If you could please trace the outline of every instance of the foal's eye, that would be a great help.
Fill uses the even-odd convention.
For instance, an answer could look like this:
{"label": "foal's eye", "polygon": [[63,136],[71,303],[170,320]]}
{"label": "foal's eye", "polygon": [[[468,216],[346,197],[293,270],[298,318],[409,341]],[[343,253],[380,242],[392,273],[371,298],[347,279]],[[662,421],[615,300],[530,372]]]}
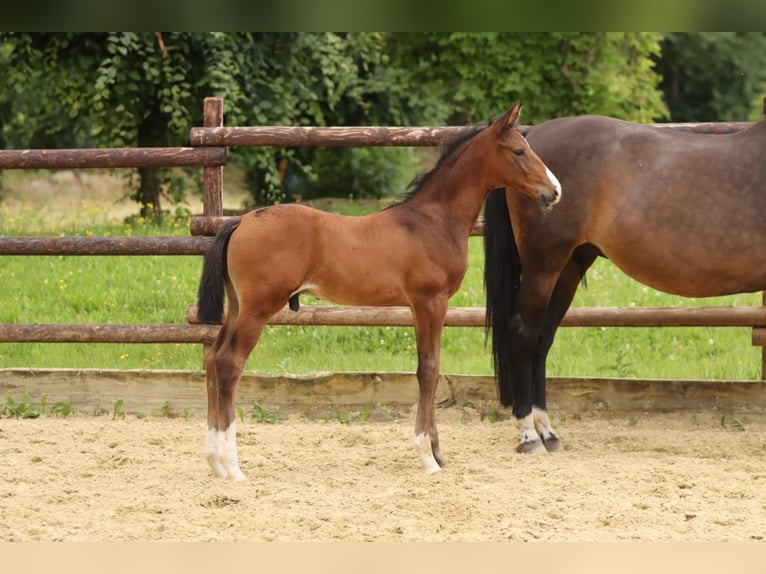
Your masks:
{"label": "foal's eye", "polygon": [[525,154],[525,150],[523,149],[516,149],[512,152],[517,156],[522,156]]}

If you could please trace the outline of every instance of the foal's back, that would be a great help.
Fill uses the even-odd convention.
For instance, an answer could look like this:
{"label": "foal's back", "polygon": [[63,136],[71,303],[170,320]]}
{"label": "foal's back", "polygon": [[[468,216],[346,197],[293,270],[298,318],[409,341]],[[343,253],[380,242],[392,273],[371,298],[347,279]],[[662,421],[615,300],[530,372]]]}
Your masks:
{"label": "foal's back", "polygon": [[258,289],[257,283],[272,286],[277,282],[283,284],[286,297],[295,293],[308,293],[329,301],[345,305],[389,306],[408,305],[413,289],[454,293],[463,277],[466,264],[452,248],[448,254],[439,255],[446,249],[439,230],[409,213],[406,203],[366,216],[348,216],[327,212],[298,204],[285,204],[256,210],[242,216],[241,223],[230,239],[228,250],[228,261],[236,260],[237,265],[229,265],[231,279],[235,288]]}

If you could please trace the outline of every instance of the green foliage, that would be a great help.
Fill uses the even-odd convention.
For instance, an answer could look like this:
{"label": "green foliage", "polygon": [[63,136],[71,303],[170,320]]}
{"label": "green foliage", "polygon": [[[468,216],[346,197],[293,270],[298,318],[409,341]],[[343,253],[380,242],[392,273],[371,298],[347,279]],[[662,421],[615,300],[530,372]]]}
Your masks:
{"label": "green foliage", "polygon": [[488,33],[402,33],[396,37],[396,56],[402,66],[413,69],[413,82],[424,83],[451,106],[451,121],[461,124],[489,119],[504,110],[516,99],[525,103],[524,122],[535,123],[554,117],[587,113],[599,113],[629,120],[646,122],[667,115],[657,86],[660,78],[653,70],[653,59],[660,51],[660,35],[655,33],[540,33],[499,32]]}
{"label": "green foliage", "polygon": [[766,93],[766,68],[763,56],[766,51],[766,34],[762,32],[681,32],[665,34],[662,44],[662,54],[658,61],[657,69],[663,76],[663,90],[673,121],[731,121],[756,120],[763,117],[763,98]]}
{"label": "green foliage", "polygon": [[[226,125],[432,125],[446,122],[465,123],[488,119],[521,98],[526,104],[526,122],[573,113],[596,112],[645,121],[665,114],[650,64],[659,51],[659,35],[646,33],[211,33],[178,32],[152,33],[115,32],[111,33],[0,33],[0,139],[12,147],[105,146],[151,146],[186,145],[190,126],[202,124],[202,99],[209,94],[225,98]],[[412,174],[413,150],[315,149],[260,148],[234,148],[230,158],[245,168],[254,203],[273,203],[301,196],[379,197],[401,192]],[[187,180],[153,169],[140,170],[140,181],[133,185],[144,217],[161,214],[160,198],[176,202],[187,194]]]}

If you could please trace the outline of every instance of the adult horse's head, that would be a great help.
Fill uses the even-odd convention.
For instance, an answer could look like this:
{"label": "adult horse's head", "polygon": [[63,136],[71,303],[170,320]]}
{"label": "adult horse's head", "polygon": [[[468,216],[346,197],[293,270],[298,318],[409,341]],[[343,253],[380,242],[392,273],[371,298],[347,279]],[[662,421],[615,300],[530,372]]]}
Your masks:
{"label": "adult horse's head", "polygon": [[493,133],[498,143],[498,153],[487,157],[487,161],[498,163],[489,170],[499,176],[496,187],[506,187],[541,201],[548,210],[561,199],[561,183],[534,151],[518,129],[518,125],[522,104],[517,102],[504,114],[493,121],[487,129]]}

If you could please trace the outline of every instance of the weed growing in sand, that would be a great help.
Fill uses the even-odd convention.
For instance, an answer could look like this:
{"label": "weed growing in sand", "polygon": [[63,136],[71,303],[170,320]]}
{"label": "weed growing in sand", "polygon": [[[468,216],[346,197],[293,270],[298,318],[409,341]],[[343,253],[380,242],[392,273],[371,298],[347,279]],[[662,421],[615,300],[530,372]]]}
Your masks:
{"label": "weed growing in sand", "polygon": [[168,400],[166,400],[163,404],[160,409],[160,416],[167,418],[171,418],[173,416],[170,404]]}
{"label": "weed growing in sand", "polygon": [[54,404],[51,408],[51,415],[65,417],[69,416],[72,412],[71,401],[59,401]]}
{"label": "weed growing in sand", "polygon": [[255,422],[262,423],[274,424],[280,421],[282,417],[279,413],[266,411],[259,403],[253,401],[253,412],[251,416],[251,420]]}
{"label": "weed growing in sand", "polygon": [[29,391],[25,391],[23,396],[20,402],[15,401],[10,395],[6,397],[6,402],[0,411],[1,416],[14,418],[35,418],[39,417],[40,413],[31,403],[31,397]]}
{"label": "weed growing in sand", "polygon": [[[0,417],[17,418],[27,418],[25,419],[37,418],[42,414],[47,414],[47,395],[42,395],[40,399],[40,407],[38,408],[33,404],[30,391],[26,390],[19,402],[10,395],[6,396],[5,404],[0,407]],[[52,406],[49,414],[53,416],[61,416],[65,417],[71,414],[71,401],[59,401]]]}
{"label": "weed growing in sand", "polygon": [[741,431],[745,431],[746,428],[743,422],[738,416],[733,416],[721,415],[720,425],[725,429],[727,429],[730,423],[733,430]]}

